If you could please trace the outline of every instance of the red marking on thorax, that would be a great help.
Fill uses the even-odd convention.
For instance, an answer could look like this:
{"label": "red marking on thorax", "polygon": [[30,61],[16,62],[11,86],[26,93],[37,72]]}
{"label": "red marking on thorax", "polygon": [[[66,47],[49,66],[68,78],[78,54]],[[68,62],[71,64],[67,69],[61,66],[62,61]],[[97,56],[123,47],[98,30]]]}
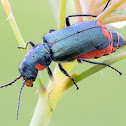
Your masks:
{"label": "red marking on thorax", "polygon": [[113,45],[111,44],[106,47],[106,48],[99,50],[92,51],[85,54],[79,55],[81,56],[74,57],[74,59],[83,58],[88,59],[99,58],[103,56],[104,55],[109,55],[109,54],[117,49],[117,47],[113,47]]}
{"label": "red marking on thorax", "polygon": [[41,70],[45,69],[46,67],[38,63],[35,65],[35,67],[36,69]]}

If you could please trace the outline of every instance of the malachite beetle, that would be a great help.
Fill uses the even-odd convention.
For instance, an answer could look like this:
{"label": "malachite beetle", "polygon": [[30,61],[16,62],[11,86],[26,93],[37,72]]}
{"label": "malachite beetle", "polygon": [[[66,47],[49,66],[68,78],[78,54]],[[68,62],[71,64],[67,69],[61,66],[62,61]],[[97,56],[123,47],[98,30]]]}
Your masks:
{"label": "malachite beetle", "polygon": [[[52,60],[53,61],[58,62],[59,69],[63,72],[62,73],[71,78],[77,89],[79,89],[76,83],[72,77],[66,71],[61,64],[61,62],[70,62],[76,59],[79,63],[82,62],[86,62],[94,64],[105,65],[113,69],[119,73],[121,75],[122,73],[116,69],[111,66],[104,63],[93,62],[86,59],[99,58],[105,55],[109,55],[110,53],[115,51],[120,47],[124,45],[126,45],[126,41],[124,39],[120,34],[115,31],[107,29],[102,23],[93,20],[81,22],[73,25],[70,25],[69,17],[84,16],[98,17],[94,15],[85,15],[81,14],[79,15],[69,15],[66,19],[66,25],[67,27],[56,31],[52,29],[50,29],[48,34],[46,34],[43,38],[43,44],[37,44],[35,45],[32,41],[28,41],[25,48],[23,47],[17,47],[20,49],[27,49],[28,44],[30,44],[33,48],[25,55],[25,59],[24,59],[19,67],[19,70],[21,75],[11,82],[5,85],[1,86],[0,87],[1,88],[11,85],[16,81],[22,77],[23,77],[24,80],[20,90],[19,97],[17,113],[17,118],[18,120],[18,115],[20,100],[22,90],[24,86],[25,85],[29,87],[33,87],[33,83],[36,79],[38,72],[38,70],[42,70],[46,68],[51,79],[53,77],[52,73],[49,67],[49,66]],[[103,11],[106,9],[110,0],[108,0],[108,1]]]}

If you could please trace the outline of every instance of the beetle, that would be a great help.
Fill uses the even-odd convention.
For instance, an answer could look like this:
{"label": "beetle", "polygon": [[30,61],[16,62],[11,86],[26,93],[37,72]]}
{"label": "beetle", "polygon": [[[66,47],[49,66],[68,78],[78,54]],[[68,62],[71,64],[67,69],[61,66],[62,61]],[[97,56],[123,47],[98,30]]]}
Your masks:
{"label": "beetle", "polygon": [[[86,59],[99,58],[105,55],[109,55],[111,53],[115,51],[120,47],[124,45],[126,45],[126,41],[124,39],[120,34],[115,31],[107,29],[101,22],[96,21],[92,20],[86,21],[71,25],[70,24],[69,18],[72,17],[81,16],[85,16],[98,17],[94,15],[86,15],[82,14],[80,15],[69,15],[66,19],[66,25],[67,27],[56,31],[52,29],[50,29],[48,34],[46,34],[43,38],[43,44],[35,44],[31,41],[27,42],[25,47],[17,47],[20,49],[27,49],[29,43],[32,47],[25,56],[25,59],[24,59],[19,67],[19,71],[21,75],[11,82],[5,85],[0,86],[0,88],[2,88],[12,84],[22,77],[24,78],[23,84],[20,89],[18,105],[17,114],[17,118],[18,120],[18,115],[20,100],[22,90],[25,85],[29,87],[33,87],[33,83],[36,79],[39,70],[45,69],[46,67],[50,78],[52,79],[53,75],[49,66],[50,65],[52,61],[58,62],[59,69],[60,69],[62,73],[71,78],[77,89],[79,89],[79,88],[74,80],[63,67],[60,62],[70,62],[74,60],[76,60],[80,63],[82,62],[86,62],[94,64],[105,65],[113,69],[119,73],[121,75],[122,73],[113,67],[107,64],[103,63],[93,62]],[[108,1],[103,11],[106,9],[110,0],[108,0]]]}

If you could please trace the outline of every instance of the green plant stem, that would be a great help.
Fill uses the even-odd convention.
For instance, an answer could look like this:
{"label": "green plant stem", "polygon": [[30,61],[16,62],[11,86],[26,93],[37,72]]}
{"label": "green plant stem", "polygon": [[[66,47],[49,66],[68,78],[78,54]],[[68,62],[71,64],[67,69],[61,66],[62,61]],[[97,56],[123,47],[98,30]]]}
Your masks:
{"label": "green plant stem", "polygon": [[[14,17],[12,12],[10,4],[8,0],[1,0],[1,2],[4,8],[10,22],[10,24],[12,28],[16,38],[19,44],[19,46],[24,47],[25,47],[25,44],[21,34],[17,25]],[[22,49],[23,53],[26,53],[26,51]]]}
{"label": "green plant stem", "polygon": [[66,8],[66,0],[61,0],[60,4],[60,8],[59,21],[58,26],[59,24],[58,28],[59,26],[59,29],[61,29],[65,27],[65,22]]}
{"label": "green plant stem", "polygon": [[42,97],[39,96],[38,102],[36,107],[35,112],[31,121],[30,126],[46,126],[48,124],[50,113],[51,115],[51,112],[49,108],[49,104],[47,100],[48,100],[47,95],[44,97],[40,96]]}
{"label": "green plant stem", "polygon": [[53,111],[51,111],[51,107],[52,107],[54,111],[54,109],[59,99],[62,94],[66,89],[67,88],[64,86],[68,85],[65,83],[69,83],[67,82],[71,80],[66,80],[68,81],[59,81],[59,83],[54,86],[50,92],[48,91],[46,92],[44,96],[39,94],[39,98],[34,114],[30,124],[30,126],[47,126]]}

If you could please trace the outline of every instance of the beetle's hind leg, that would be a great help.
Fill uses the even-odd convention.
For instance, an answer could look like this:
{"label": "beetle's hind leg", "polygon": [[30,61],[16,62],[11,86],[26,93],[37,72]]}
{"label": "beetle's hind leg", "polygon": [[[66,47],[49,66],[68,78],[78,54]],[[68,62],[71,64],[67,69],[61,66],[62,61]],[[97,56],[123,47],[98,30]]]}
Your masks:
{"label": "beetle's hind leg", "polygon": [[[81,16],[86,17],[86,16],[93,17],[97,17],[97,15],[84,14],[79,14],[75,15],[70,15],[66,17],[66,26],[70,26],[70,22],[69,18],[72,17],[83,17]],[[111,0],[108,0],[108,1],[105,7],[102,12],[107,8],[109,3]]]}
{"label": "beetle's hind leg", "polygon": [[61,72],[65,74],[67,77],[71,78],[77,89],[78,91],[79,88],[73,78],[68,74],[66,70],[65,71],[63,67],[60,63],[58,64],[60,71],[61,69]]}
{"label": "beetle's hind leg", "polygon": [[66,17],[66,26],[70,26],[70,22],[69,18],[72,17],[83,17],[81,16],[85,17],[84,16],[97,17],[96,15],[92,15],[84,14],[80,14],[76,15],[70,15]]}
{"label": "beetle's hind leg", "polygon": [[113,67],[105,63],[94,62],[92,61],[86,60],[82,58],[78,58],[77,60],[79,63],[86,62],[94,64],[103,65],[107,66],[111,68],[117,72],[121,75],[122,75],[122,73]]}
{"label": "beetle's hind leg", "polygon": [[32,41],[29,41],[27,42],[25,47],[22,47],[18,46],[17,48],[21,49],[25,49],[26,50],[28,46],[29,43],[33,48],[35,45]]}
{"label": "beetle's hind leg", "polygon": [[108,1],[105,7],[102,12],[107,8],[109,3],[111,0],[108,0]]}

